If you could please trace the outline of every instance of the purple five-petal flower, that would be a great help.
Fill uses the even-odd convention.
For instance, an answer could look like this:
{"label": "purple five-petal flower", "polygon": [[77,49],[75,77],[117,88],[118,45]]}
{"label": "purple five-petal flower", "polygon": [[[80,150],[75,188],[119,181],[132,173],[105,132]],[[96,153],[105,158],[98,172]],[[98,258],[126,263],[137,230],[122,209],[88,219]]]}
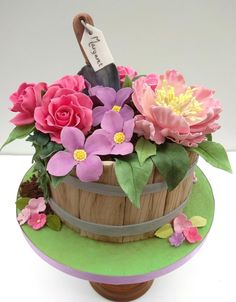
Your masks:
{"label": "purple five-petal flower", "polygon": [[57,152],[54,156],[52,156],[47,165],[47,169],[50,174],[56,176],[62,176],[67,175],[76,165],[76,174],[81,181],[85,182],[94,181],[98,180],[101,175],[103,171],[103,165],[101,160],[98,155],[105,155],[110,154],[112,146],[110,141],[107,137],[103,135],[98,133],[94,133],[85,140],[85,137],[82,131],[77,128],[73,127],[64,127],[61,133],[61,139],[62,143],[66,150]]}
{"label": "purple five-petal flower", "polygon": [[171,237],[169,239],[170,244],[173,246],[177,247],[181,245],[185,239],[185,237],[182,232],[180,233],[174,232],[176,233],[173,233]]}
{"label": "purple five-petal flower", "polygon": [[112,145],[112,150],[111,148],[110,154],[119,155],[124,155],[129,154],[133,152],[133,145],[130,141],[132,137],[133,133],[134,125],[134,119],[131,119],[127,121],[124,120],[120,114],[120,113],[113,111],[107,111],[109,112],[105,113],[101,123],[101,129],[96,130],[94,133],[104,135],[108,138]]}
{"label": "purple five-petal flower", "polygon": [[132,119],[134,115],[134,112],[132,108],[126,104],[125,103],[129,97],[132,92],[132,88],[127,87],[121,89],[116,92],[113,88],[100,86],[97,86],[90,88],[89,91],[90,96],[95,96],[102,102],[103,106],[99,106],[94,108],[93,111],[93,126],[96,126],[100,124],[103,118],[104,114],[108,111],[112,110],[120,113],[122,117],[125,121]]}

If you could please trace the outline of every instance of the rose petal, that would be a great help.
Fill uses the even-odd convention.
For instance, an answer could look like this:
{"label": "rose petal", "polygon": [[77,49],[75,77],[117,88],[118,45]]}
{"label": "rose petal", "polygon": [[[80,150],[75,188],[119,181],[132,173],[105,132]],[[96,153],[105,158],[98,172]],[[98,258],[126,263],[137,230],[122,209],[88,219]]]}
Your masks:
{"label": "rose petal", "polygon": [[101,175],[103,171],[103,165],[101,160],[100,157],[99,157],[95,155],[89,155],[86,160],[79,162],[76,168],[76,173],[79,179],[83,182],[97,181]]}
{"label": "rose petal", "polygon": [[77,128],[73,127],[64,127],[61,133],[61,140],[63,145],[68,151],[73,152],[77,149],[82,149],[84,145],[85,137],[82,131]]}
{"label": "rose petal", "polygon": [[53,156],[52,156],[47,165],[47,170],[51,175],[58,176],[63,176],[68,174],[77,163],[74,159],[71,153],[63,151],[59,151]]}
{"label": "rose petal", "polygon": [[124,106],[123,105],[127,99],[128,99],[131,94],[133,90],[132,88],[126,87],[127,88],[123,88],[117,91],[116,96],[116,105],[120,106]]}

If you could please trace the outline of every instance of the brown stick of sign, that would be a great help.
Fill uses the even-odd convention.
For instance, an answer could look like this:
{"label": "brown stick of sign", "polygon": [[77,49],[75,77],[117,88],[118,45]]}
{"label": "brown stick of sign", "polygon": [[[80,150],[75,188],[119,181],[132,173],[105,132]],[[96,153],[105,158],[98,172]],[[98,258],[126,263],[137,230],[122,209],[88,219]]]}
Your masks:
{"label": "brown stick of sign", "polygon": [[131,301],[137,299],[145,294],[153,284],[154,280],[151,280],[146,282],[133,284],[129,284],[115,285],[99,283],[91,282],[90,283],[94,290],[99,294],[107,299],[112,300],[110,301],[126,302]]}

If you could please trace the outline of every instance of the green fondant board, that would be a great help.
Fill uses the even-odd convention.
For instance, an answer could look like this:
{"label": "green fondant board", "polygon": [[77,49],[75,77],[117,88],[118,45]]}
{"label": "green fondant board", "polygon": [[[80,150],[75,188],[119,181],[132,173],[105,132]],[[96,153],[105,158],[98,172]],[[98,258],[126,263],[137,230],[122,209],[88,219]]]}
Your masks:
{"label": "green fondant board", "polygon": [[[108,243],[92,240],[81,236],[64,225],[61,231],[57,232],[47,227],[37,231],[34,230],[27,225],[25,225],[21,228],[32,246],[41,254],[62,266],[72,270],[90,274],[89,276],[102,276],[111,277],[111,283],[116,283],[112,281],[112,277],[120,277],[143,276],[147,274],[173,266],[173,265],[186,259],[199,247],[199,243],[195,244],[190,244],[185,242],[177,248],[170,245],[167,239],[152,238],[136,242],[119,244],[120,243]],[[210,184],[200,169],[198,167],[196,170],[198,181],[193,187],[191,197],[184,211],[189,219],[193,216],[201,216],[207,218],[207,226],[198,229],[204,240],[212,224],[214,213],[214,200]],[[24,176],[24,181],[32,175],[32,169]]]}

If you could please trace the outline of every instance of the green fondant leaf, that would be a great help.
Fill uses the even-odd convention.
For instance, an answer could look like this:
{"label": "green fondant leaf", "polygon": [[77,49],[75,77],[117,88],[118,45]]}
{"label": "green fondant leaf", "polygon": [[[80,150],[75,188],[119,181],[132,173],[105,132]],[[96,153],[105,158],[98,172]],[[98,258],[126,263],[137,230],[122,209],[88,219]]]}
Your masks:
{"label": "green fondant leaf", "polygon": [[52,185],[55,189],[62,181],[63,183],[63,180],[67,177],[65,176],[58,177],[51,175],[50,175]]}
{"label": "green fondant leaf", "polygon": [[203,217],[199,216],[193,216],[190,220],[192,223],[193,227],[204,227],[207,223],[207,219]]}
{"label": "green fondant leaf", "polygon": [[140,208],[140,198],[144,187],[147,183],[153,169],[153,164],[151,159],[147,159],[143,165],[141,165],[136,154],[132,154],[132,155],[125,159],[116,159],[115,170],[116,176],[119,184],[130,200],[136,207]]}
{"label": "green fondant leaf", "polygon": [[51,156],[55,153],[62,150],[63,149],[62,145],[56,144],[58,143],[50,142],[48,143],[43,147],[39,153],[40,158],[43,159],[44,159]]}
{"label": "green fondant leaf", "polygon": [[226,171],[232,173],[232,169],[226,152],[224,148],[221,144],[215,142],[209,141],[205,141],[201,143],[195,148],[191,148],[191,151],[195,152],[201,156],[209,163],[213,166],[215,167]]}
{"label": "green fondant leaf", "polygon": [[49,135],[43,133],[38,131],[35,131],[34,134],[30,135],[27,139],[27,141],[29,141],[39,146],[45,146],[50,140],[50,139]]}
{"label": "green fondant leaf", "polygon": [[35,124],[29,124],[31,125],[20,126],[16,126],[11,132],[8,138],[5,143],[4,143],[0,149],[0,151],[8,144],[12,142],[17,139],[21,139],[24,138],[30,134],[33,130],[35,126],[33,125]]}
{"label": "green fondant leaf", "polygon": [[171,225],[171,223],[170,225],[169,223],[164,225],[156,231],[154,235],[159,238],[166,239],[164,238],[169,238],[173,233],[173,229]]}
{"label": "green fondant leaf", "polygon": [[31,198],[19,198],[16,202],[16,208],[20,210],[22,210],[27,206],[30,199]]}
{"label": "green fondant leaf", "polygon": [[148,140],[147,140],[142,137],[141,137],[136,144],[135,149],[135,150],[137,153],[140,164],[143,165],[143,164],[146,160],[147,159],[152,156],[156,154],[156,145],[152,143]]}
{"label": "green fondant leaf", "polygon": [[212,141],[212,134],[207,134],[206,137],[208,141]]}
{"label": "green fondant leaf", "polygon": [[48,227],[56,231],[60,231],[62,226],[61,220],[60,219],[57,215],[53,214],[49,214],[48,216],[47,214],[47,221],[46,223]]}
{"label": "green fondant leaf", "polygon": [[127,74],[125,77],[125,79],[122,87],[124,88],[127,87],[132,87],[132,81]]}
{"label": "green fondant leaf", "polygon": [[156,155],[152,157],[152,159],[157,168],[167,183],[169,191],[173,190],[184,178],[189,168],[189,159],[188,154],[185,148],[181,145],[173,143],[166,143],[161,145],[157,145],[157,151]]}

